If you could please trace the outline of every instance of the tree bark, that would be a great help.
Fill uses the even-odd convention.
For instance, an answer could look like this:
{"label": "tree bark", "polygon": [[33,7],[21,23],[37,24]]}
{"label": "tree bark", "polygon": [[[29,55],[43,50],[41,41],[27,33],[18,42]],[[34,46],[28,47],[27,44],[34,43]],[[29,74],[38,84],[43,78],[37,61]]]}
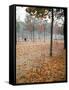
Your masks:
{"label": "tree bark", "polygon": [[53,7],[52,9],[52,16],[51,27],[51,35],[50,46],[50,56],[52,56],[52,52],[53,42]]}

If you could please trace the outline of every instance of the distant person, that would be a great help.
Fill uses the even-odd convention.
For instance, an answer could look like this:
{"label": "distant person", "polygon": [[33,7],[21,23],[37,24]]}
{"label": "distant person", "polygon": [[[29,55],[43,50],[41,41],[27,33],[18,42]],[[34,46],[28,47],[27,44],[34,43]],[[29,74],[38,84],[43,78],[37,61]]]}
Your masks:
{"label": "distant person", "polygon": [[24,39],[25,43],[27,40],[25,37]]}

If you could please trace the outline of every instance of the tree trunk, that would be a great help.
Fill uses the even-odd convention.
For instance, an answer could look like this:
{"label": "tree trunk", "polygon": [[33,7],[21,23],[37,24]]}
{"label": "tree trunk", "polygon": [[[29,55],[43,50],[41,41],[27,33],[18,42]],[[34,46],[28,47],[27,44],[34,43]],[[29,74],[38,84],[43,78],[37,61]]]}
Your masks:
{"label": "tree trunk", "polygon": [[33,25],[33,43],[34,41],[34,23]]}
{"label": "tree trunk", "polygon": [[53,40],[53,8],[52,10],[52,17],[51,28],[51,35],[50,46],[50,56],[52,56],[52,52]]}

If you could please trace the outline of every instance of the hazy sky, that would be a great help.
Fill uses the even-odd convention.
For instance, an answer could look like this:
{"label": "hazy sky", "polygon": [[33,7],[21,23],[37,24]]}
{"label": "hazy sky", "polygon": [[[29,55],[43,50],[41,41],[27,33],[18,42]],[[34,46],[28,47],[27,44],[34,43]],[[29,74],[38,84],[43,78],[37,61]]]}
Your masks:
{"label": "hazy sky", "polygon": [[27,13],[25,10],[27,7],[18,7],[17,5],[16,10],[16,19],[22,21],[26,20],[25,19],[25,17]]}
{"label": "hazy sky", "polygon": [[[28,7],[18,7],[17,5],[16,10],[16,19],[19,21],[24,21],[25,19],[26,14],[29,14],[24,10]],[[48,22],[52,22],[47,18],[45,19],[48,19]]]}

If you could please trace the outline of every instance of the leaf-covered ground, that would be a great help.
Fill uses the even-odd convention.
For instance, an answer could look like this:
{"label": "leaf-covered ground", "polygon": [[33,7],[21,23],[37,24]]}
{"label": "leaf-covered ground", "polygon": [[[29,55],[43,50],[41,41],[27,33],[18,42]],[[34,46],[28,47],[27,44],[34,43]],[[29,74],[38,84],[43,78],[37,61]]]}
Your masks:
{"label": "leaf-covered ground", "polygon": [[63,48],[63,41],[57,41],[59,42],[55,41],[53,43],[53,54],[52,58],[49,54],[50,54],[50,44],[48,40],[47,42],[43,43],[45,42],[33,42],[35,43],[31,42],[18,42],[16,46],[16,83],[27,83],[42,82],[49,82],[58,81],[62,81],[66,80],[66,60],[65,53],[66,53],[64,49]]}

